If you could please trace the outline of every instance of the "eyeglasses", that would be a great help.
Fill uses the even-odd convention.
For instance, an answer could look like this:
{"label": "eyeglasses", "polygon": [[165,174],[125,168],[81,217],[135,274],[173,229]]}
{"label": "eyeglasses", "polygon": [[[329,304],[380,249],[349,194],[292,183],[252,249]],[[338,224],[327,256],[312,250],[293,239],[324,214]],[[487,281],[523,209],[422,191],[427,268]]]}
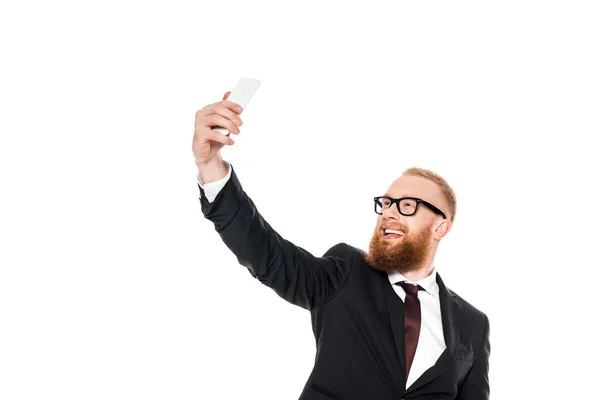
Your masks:
{"label": "eyeglasses", "polygon": [[384,210],[388,209],[395,203],[400,214],[407,216],[413,216],[417,211],[419,204],[422,204],[435,213],[442,216],[446,220],[446,215],[441,210],[424,200],[417,198],[410,197],[395,199],[384,196],[379,196],[374,198],[375,206],[375,212],[380,215],[382,214]]}

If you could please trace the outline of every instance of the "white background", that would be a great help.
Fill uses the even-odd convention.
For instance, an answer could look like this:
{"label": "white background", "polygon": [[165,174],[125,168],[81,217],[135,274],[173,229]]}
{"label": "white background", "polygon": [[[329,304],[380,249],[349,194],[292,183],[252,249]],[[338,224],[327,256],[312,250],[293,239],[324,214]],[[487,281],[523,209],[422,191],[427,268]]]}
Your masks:
{"label": "white background", "polygon": [[597,189],[600,94],[599,11],[594,1],[516,1],[486,2],[256,2],[8,1],[0,5],[0,204],[0,399],[297,399],[314,363],[315,345],[308,312],[285,302],[241,267],[201,212],[191,147],[195,111],[220,99],[243,75],[263,82],[242,116],[244,123],[235,145],[224,150],[246,190],[268,222],[287,239],[319,256],[340,241],[366,249],[376,221],[372,203],[406,167],[429,168],[447,178],[459,197],[455,227],[441,245],[435,262],[447,285],[490,317],[492,350],[490,372],[492,399],[532,399],[595,398],[598,351],[597,246],[599,201]]}

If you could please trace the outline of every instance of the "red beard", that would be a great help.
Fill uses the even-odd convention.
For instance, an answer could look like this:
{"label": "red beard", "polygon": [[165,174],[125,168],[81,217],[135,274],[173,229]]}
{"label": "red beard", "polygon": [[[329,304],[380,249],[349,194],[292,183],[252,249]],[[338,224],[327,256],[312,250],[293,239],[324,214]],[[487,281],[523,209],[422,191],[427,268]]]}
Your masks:
{"label": "red beard", "polygon": [[398,272],[403,274],[409,272],[417,270],[428,261],[431,249],[431,242],[432,234],[430,227],[426,227],[419,232],[412,234],[406,233],[402,239],[397,242],[384,240],[382,231],[379,225],[370,241],[369,251],[365,256],[365,261],[374,269],[386,272]]}

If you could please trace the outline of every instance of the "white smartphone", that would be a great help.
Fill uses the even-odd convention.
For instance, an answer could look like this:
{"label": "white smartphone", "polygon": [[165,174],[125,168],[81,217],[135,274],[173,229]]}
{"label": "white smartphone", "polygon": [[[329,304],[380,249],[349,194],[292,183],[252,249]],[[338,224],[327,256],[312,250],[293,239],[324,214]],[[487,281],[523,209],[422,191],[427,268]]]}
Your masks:
{"label": "white smartphone", "polygon": [[[258,79],[254,79],[243,77],[237,83],[226,100],[233,102],[240,105],[244,109],[262,82]],[[229,137],[230,133],[226,128],[215,126],[217,127],[212,127],[212,129],[221,133]]]}

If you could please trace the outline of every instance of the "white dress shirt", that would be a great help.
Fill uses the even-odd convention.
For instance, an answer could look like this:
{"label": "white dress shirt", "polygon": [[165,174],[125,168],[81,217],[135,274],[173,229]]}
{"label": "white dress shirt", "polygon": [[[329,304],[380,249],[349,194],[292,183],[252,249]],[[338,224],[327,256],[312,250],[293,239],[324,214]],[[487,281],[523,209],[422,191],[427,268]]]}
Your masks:
{"label": "white dress shirt", "polygon": [[395,283],[405,281],[412,284],[418,284],[425,290],[419,290],[417,295],[420,303],[421,311],[421,322],[420,331],[415,354],[407,380],[406,388],[408,388],[428,369],[434,365],[446,347],[443,331],[440,302],[439,297],[439,289],[436,279],[437,272],[434,270],[430,275],[416,282],[409,281],[401,274],[397,272],[392,272],[388,273],[388,278],[396,293],[404,302],[406,294],[403,288]]}
{"label": "white dress shirt", "polygon": [[[397,294],[404,302],[406,294],[403,288],[395,283],[405,281],[409,283],[420,285],[424,290],[419,290],[418,295],[421,308],[421,324],[419,337],[415,354],[406,385],[407,389],[428,369],[434,365],[446,347],[443,331],[439,294],[439,289],[436,279],[437,272],[434,270],[430,275],[416,282],[409,281],[401,274],[397,272],[387,273],[390,283]],[[197,176],[198,184],[202,187],[209,202],[214,201],[220,191],[231,177],[232,169],[228,162],[228,174],[223,178],[214,182],[203,184],[199,172]]]}

